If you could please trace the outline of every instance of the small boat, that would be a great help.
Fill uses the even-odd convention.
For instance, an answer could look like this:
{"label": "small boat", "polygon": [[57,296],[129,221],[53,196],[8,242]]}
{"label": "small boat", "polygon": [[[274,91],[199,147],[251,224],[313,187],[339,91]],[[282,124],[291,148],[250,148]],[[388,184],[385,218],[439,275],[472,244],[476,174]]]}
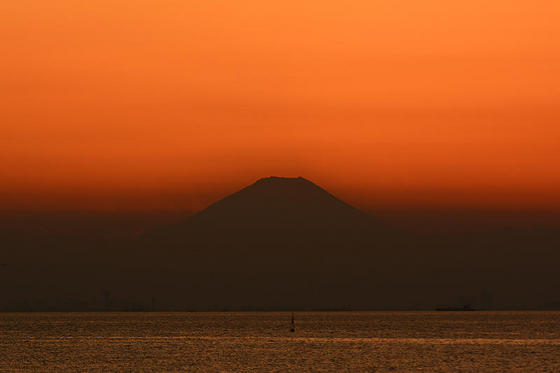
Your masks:
{"label": "small boat", "polygon": [[475,309],[471,307],[470,303],[465,305],[459,305],[441,306],[437,306],[435,310],[438,311],[475,311]]}

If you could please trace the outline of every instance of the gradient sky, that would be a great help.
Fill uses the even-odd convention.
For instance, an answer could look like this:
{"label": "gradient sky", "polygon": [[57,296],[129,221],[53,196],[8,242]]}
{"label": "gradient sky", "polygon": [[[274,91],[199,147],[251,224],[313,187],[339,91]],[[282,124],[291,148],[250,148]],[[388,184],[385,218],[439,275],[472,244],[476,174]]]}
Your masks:
{"label": "gradient sky", "polygon": [[9,0],[0,2],[0,205],[2,209],[170,210],[198,208],[265,175],[305,176],[358,207],[423,207],[560,208],[560,3],[548,0],[474,0],[470,1],[418,0],[341,1],[179,0]]}

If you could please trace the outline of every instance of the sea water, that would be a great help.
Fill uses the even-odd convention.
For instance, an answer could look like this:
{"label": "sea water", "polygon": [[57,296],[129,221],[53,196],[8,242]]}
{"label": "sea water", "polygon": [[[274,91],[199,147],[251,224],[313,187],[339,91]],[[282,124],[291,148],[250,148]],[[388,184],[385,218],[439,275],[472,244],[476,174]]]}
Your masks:
{"label": "sea water", "polygon": [[560,312],[295,312],[295,332],[290,332],[291,312],[200,313],[0,313],[0,371],[207,371],[211,372],[248,371],[456,372],[560,372]]}

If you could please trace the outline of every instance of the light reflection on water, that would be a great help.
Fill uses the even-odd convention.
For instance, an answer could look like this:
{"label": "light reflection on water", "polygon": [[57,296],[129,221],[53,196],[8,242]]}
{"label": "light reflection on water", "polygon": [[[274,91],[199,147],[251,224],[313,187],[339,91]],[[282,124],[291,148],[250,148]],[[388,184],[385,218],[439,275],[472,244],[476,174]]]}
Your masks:
{"label": "light reflection on water", "polygon": [[48,371],[125,370],[284,371],[414,371],[423,372],[467,371],[472,372],[489,371],[560,372],[560,312],[346,312],[296,313],[296,333],[289,333],[290,313],[262,312],[258,313],[52,313],[0,314],[0,370]]}

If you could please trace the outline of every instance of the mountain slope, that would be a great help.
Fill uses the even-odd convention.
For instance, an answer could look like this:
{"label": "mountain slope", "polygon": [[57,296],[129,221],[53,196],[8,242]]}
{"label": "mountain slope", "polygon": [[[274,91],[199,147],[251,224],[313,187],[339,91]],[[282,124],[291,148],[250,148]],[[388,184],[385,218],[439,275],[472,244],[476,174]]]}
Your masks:
{"label": "mountain slope", "polygon": [[[297,248],[299,254],[318,252],[324,253],[335,246],[344,247],[369,245],[374,232],[379,234],[388,230],[370,216],[340,200],[315,184],[303,178],[290,178],[270,177],[259,180],[253,184],[217,202],[185,221],[161,231],[151,237],[152,242],[163,248],[174,248],[175,252],[186,254],[200,253],[205,250],[209,254],[223,255],[227,252],[219,253],[215,250],[225,250],[229,252],[243,252],[247,254],[252,250],[265,253],[270,257],[281,256]],[[163,250],[165,256],[170,252]]]}
{"label": "mountain slope", "polygon": [[209,297],[236,308],[251,307],[279,307],[305,303],[312,299],[326,307],[341,307],[351,287],[356,292],[360,288],[369,286],[364,278],[372,274],[390,271],[400,253],[390,248],[394,245],[392,231],[367,214],[345,203],[306,179],[271,177],[263,179],[217,202],[183,222],[150,235],[144,246],[145,258],[152,268],[157,268],[157,281],[170,287],[181,287],[202,305],[208,306]]}
{"label": "mountain slope", "polygon": [[192,222],[220,224],[227,222],[238,227],[247,226],[251,227],[275,224],[291,225],[304,224],[311,226],[319,226],[339,223],[348,219],[356,222],[361,219],[367,219],[366,214],[345,203],[310,181],[300,177],[293,178],[270,177],[261,179],[249,186],[217,202],[193,217]]}

